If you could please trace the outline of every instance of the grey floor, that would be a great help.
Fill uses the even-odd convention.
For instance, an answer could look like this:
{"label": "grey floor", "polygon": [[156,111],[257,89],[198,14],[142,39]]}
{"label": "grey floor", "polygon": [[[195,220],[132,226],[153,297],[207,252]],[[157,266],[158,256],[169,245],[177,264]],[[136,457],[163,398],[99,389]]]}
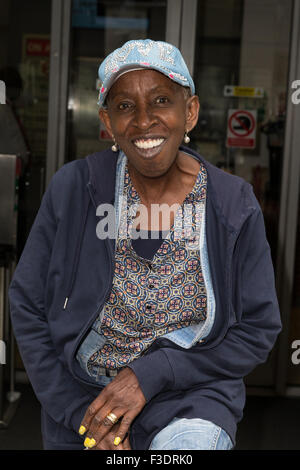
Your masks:
{"label": "grey floor", "polygon": [[[300,398],[264,397],[248,396],[246,406],[244,412],[244,418],[240,424],[238,429],[236,450],[300,450]],[[0,450],[38,450],[42,449],[42,442],[40,430],[40,406],[34,395],[30,385],[17,385],[17,390],[21,392],[21,397],[17,409],[11,422],[8,428],[0,430]]]}

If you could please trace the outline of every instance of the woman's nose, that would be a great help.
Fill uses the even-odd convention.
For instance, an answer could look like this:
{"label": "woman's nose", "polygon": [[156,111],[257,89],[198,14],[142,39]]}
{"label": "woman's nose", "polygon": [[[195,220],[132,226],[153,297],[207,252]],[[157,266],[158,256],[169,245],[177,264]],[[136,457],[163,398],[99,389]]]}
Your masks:
{"label": "woman's nose", "polygon": [[142,106],[136,106],[135,117],[135,122],[137,126],[141,129],[147,129],[151,127],[152,125],[156,123],[157,119],[153,114],[150,106],[144,105],[140,105]]}

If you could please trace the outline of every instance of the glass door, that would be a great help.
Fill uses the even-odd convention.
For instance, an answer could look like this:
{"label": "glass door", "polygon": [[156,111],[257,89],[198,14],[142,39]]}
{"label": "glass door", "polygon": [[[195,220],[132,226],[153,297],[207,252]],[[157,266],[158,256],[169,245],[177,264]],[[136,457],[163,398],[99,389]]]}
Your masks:
{"label": "glass door", "polygon": [[[211,162],[225,171],[241,176],[253,185],[254,191],[263,211],[275,272],[278,268],[278,251],[286,236],[279,240],[279,223],[286,206],[282,202],[282,190],[288,186],[288,179],[282,184],[283,166],[287,162],[285,150],[286,140],[288,73],[290,60],[292,23],[295,14],[293,9],[297,3],[292,0],[172,0],[150,1],[117,0],[52,0],[52,5],[62,9],[62,26],[55,21],[52,25],[60,39],[57,55],[52,57],[53,64],[58,67],[50,82],[52,92],[49,106],[53,103],[48,123],[55,129],[47,134],[50,148],[48,155],[46,182],[63,163],[110,147],[109,137],[100,125],[97,102],[99,84],[97,78],[98,67],[107,54],[130,39],[149,38],[168,41],[180,48],[194,78],[197,93],[200,98],[201,110],[198,124],[191,134],[191,146]],[[274,387],[277,363],[277,350],[275,347],[268,362],[255,370],[246,380],[247,384],[254,387]],[[68,33],[65,42],[62,32]]]}
{"label": "glass door", "polygon": [[[10,322],[7,292],[15,264],[19,259],[39,207],[44,190],[44,179],[47,156],[48,100],[51,22],[51,0],[1,0],[0,11],[0,80],[5,83],[6,93],[6,104],[0,104],[0,118],[1,208],[5,215],[0,224],[0,331],[3,326],[0,336],[6,346],[6,364],[0,367],[0,417],[1,425],[7,425],[12,417],[16,401],[20,394],[13,389],[18,376],[23,379],[25,373],[22,361],[15,343]],[[9,227],[11,218],[14,220],[13,242],[3,238]],[[8,163],[14,159],[14,169],[4,165],[5,161]]]}
{"label": "glass door", "polygon": [[67,135],[67,142],[66,161],[84,157],[89,154],[110,147],[109,137],[99,121],[97,102],[99,84],[97,78],[98,67],[103,59],[112,51],[128,40],[150,38],[156,40],[165,40],[167,11],[167,1],[88,0],[90,1],[73,0],[72,5],[71,28],[71,53],[68,104]]}
{"label": "glass door", "polygon": [[51,16],[51,0],[25,0],[21,2],[17,0],[2,0],[0,15],[0,80],[5,81],[7,102],[5,106],[0,105],[0,153],[17,154],[20,158],[18,187],[19,193],[18,216],[18,238],[17,249],[19,255],[22,250],[40,203],[44,188],[44,177],[46,162],[49,68]]}
{"label": "glass door", "polygon": [[[271,250],[275,270],[276,270],[278,243],[278,227],[280,212],[280,201],[287,98],[291,23],[293,0],[234,0],[198,0],[197,5],[196,32],[194,54],[194,76],[196,91],[200,99],[201,108],[199,122],[191,135],[191,145],[208,160],[225,171],[242,177],[251,184],[264,213],[267,235]],[[272,387],[275,380],[276,353],[274,349],[269,361],[255,370],[246,380],[247,385]]]}

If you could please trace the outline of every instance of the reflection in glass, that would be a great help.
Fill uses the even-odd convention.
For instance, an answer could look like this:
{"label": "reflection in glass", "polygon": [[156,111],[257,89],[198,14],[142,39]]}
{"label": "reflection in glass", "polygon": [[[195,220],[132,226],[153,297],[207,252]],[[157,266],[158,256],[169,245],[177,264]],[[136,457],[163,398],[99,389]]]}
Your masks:
{"label": "reflection in glass", "polygon": [[[198,0],[197,31],[194,62],[194,79],[201,106],[199,123],[191,134],[191,145],[208,160],[225,171],[242,177],[252,185],[255,194],[262,208],[275,271],[276,267],[278,240],[278,230],[286,105],[292,4],[291,0],[262,1],[256,0],[233,1],[229,0]],[[273,355],[269,362],[259,367],[246,380],[246,384],[270,386],[274,385],[275,363]]]}
{"label": "reflection in glass", "polygon": [[149,38],[156,40],[165,40],[166,18],[166,1],[133,1],[111,0],[107,1],[93,0],[86,1],[75,0],[72,5],[72,27],[71,36],[72,52],[70,70],[70,82],[68,106],[68,140],[66,161],[84,157],[89,154],[110,147],[110,137],[100,123],[98,117],[97,97],[100,84],[97,78],[98,67],[105,56],[129,40]]}
{"label": "reflection in glass", "polygon": [[[19,155],[21,164],[20,175],[18,182],[19,197],[18,212],[18,232],[17,253],[21,253],[30,229],[39,207],[44,188],[44,176],[46,164],[47,131],[48,117],[48,92],[49,76],[50,42],[51,0],[28,0],[21,2],[17,0],[2,0],[0,15],[0,80],[5,81],[7,93],[7,105],[0,108],[0,153],[6,152],[11,154],[15,153]],[[11,138],[13,132],[14,138]]]}
{"label": "reflection in glass", "polygon": [[[264,212],[267,233],[275,269],[276,263],[277,239],[281,177],[283,151],[290,28],[292,1],[279,0],[272,2],[262,2],[258,0],[231,1],[229,0],[219,1],[198,0],[197,34],[195,56],[195,80],[197,92],[200,98],[201,108],[199,124],[194,131],[192,144],[196,150],[213,163],[226,171],[239,175],[251,183]],[[252,148],[247,139],[247,123],[239,118],[240,127],[233,145],[228,137],[231,131],[230,122],[230,110],[243,110],[256,115],[255,142]],[[231,96],[226,96],[225,90],[227,86],[248,87],[248,93],[241,93],[237,88]],[[264,90],[260,95],[254,92],[258,88]],[[239,135],[243,138],[243,142],[239,142]],[[235,121],[236,128],[239,121]]]}

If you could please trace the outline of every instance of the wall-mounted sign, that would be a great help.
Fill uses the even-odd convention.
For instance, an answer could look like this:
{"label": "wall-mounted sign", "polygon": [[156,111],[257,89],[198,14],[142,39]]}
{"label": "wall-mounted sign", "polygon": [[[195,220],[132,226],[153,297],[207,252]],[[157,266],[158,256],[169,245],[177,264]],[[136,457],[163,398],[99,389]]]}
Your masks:
{"label": "wall-mounted sign", "polygon": [[226,147],[233,147],[246,148],[250,149],[255,147],[256,141],[256,134],[257,110],[230,109],[228,112],[227,135]]}
{"label": "wall-mounted sign", "polygon": [[248,87],[238,86],[226,85],[224,88],[224,96],[227,97],[236,97],[257,98],[263,98],[264,94],[264,89],[260,87]]}
{"label": "wall-mounted sign", "polygon": [[32,56],[43,57],[49,57],[50,53],[50,40],[49,38],[41,37],[37,37],[25,36],[25,40],[24,38],[25,44],[24,43],[25,51],[25,55],[28,57]]}

